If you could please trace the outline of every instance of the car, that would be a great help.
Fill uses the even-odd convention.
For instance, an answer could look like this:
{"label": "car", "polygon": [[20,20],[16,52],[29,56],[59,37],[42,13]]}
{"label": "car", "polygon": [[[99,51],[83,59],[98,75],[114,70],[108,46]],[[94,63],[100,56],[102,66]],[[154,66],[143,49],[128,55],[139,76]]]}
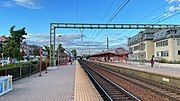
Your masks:
{"label": "car", "polygon": [[24,60],[20,60],[20,62],[25,63],[29,62],[25,59]]}
{"label": "car", "polygon": [[2,66],[9,64],[9,61],[7,60],[1,60],[2,64]]}
{"label": "car", "polygon": [[20,62],[16,59],[13,59],[12,62],[12,64],[18,64]]}

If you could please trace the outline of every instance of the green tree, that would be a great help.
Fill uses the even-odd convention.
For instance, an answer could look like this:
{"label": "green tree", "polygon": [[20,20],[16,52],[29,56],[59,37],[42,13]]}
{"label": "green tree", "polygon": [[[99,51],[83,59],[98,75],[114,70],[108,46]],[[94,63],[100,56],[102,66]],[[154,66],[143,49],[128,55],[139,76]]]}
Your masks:
{"label": "green tree", "polygon": [[61,52],[59,53],[64,53],[65,50],[62,46],[62,44],[59,44],[57,51]]}
{"label": "green tree", "polygon": [[34,47],[33,54],[35,56],[40,56],[40,49],[36,47],[35,49]]}
{"label": "green tree", "polygon": [[10,35],[7,40],[3,46],[3,55],[7,57],[10,57],[10,59],[15,58],[19,60],[21,60],[23,55],[22,54],[20,51],[21,47],[21,43],[23,43],[23,40],[26,39],[24,35],[27,35],[26,31],[25,33],[25,28],[19,29],[20,30],[15,30],[15,26],[12,26],[9,31],[10,31]]}
{"label": "green tree", "polygon": [[77,57],[77,53],[76,49],[73,49],[71,52],[75,58]]}

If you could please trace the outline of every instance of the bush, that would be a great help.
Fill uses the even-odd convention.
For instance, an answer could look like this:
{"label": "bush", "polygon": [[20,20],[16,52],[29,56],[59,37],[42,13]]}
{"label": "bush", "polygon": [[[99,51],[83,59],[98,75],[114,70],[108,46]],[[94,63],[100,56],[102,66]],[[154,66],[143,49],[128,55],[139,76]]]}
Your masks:
{"label": "bush", "polygon": [[[13,76],[13,80],[17,80],[17,79],[25,77],[33,74],[39,72],[39,66],[40,68],[39,64],[40,65],[38,61],[34,62],[24,63],[20,63],[15,65],[11,64],[4,66],[0,67],[0,76],[8,75],[12,75]],[[46,69],[46,62],[42,62],[41,69],[42,71]],[[20,75],[20,68],[22,72],[21,73]],[[48,63],[47,65],[49,65]]]}
{"label": "bush", "polygon": [[160,63],[169,63],[169,61],[168,60],[163,58],[163,59],[157,61]]}

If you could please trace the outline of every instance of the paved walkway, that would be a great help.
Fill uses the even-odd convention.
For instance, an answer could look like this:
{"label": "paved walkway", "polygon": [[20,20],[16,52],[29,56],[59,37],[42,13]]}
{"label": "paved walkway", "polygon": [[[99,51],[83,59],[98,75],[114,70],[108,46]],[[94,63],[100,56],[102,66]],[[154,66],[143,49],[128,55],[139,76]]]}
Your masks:
{"label": "paved walkway", "polygon": [[151,67],[149,64],[143,65],[139,65],[139,64],[135,62],[131,62],[131,64],[127,63],[111,63],[103,62],[101,63],[109,64],[113,65],[120,66],[133,69],[144,71],[153,73],[165,75],[173,77],[177,77],[180,78],[180,69],[179,65],[177,65],[173,66],[173,67],[160,64],[158,64],[162,66],[156,66],[158,65],[157,63],[155,67]]}
{"label": "paved walkway", "polygon": [[85,73],[83,69],[81,68],[79,63],[77,61],[76,63],[76,68],[75,83],[75,90],[74,97],[74,101],[103,101],[103,100],[100,95],[97,91],[94,86],[91,82],[87,75]]}
{"label": "paved walkway", "polygon": [[58,69],[48,71],[48,73],[43,72],[41,77],[39,77],[39,74],[35,74],[17,81],[13,82],[13,91],[4,95],[0,97],[0,101],[74,101],[103,101],[103,100],[88,77],[80,66],[81,65],[77,62],[72,65],[66,65],[58,67]]}
{"label": "paved walkway", "polygon": [[75,64],[73,65],[63,66],[63,68],[59,68],[56,70],[48,71],[48,73],[46,75],[43,71],[42,76],[43,77],[39,77],[38,74],[33,75],[29,77],[24,78],[13,83],[13,91],[12,91],[9,93],[0,97],[0,101],[72,101],[73,99],[74,80],[75,76]]}

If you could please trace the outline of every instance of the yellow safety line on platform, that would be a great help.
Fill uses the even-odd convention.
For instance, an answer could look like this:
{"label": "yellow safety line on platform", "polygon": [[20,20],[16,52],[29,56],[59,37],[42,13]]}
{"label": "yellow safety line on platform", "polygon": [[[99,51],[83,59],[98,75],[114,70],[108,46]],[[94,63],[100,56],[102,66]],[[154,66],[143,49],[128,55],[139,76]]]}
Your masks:
{"label": "yellow safety line on platform", "polygon": [[103,101],[103,100],[100,95],[97,91],[94,86],[91,82],[87,75],[86,75],[84,71],[81,67],[78,61],[76,61],[76,67],[75,82],[75,88],[74,97],[74,101]]}

